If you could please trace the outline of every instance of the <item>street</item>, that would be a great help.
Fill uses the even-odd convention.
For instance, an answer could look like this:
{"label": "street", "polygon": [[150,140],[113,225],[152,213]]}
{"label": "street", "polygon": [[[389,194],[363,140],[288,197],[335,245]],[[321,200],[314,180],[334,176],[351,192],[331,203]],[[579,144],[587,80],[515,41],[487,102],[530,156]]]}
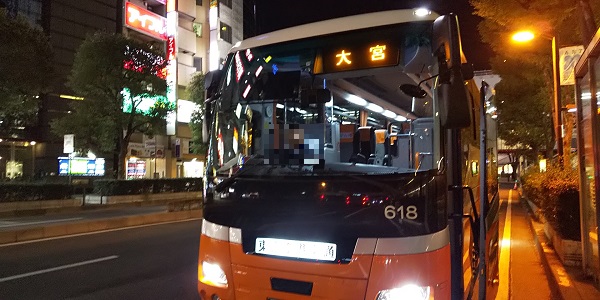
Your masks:
{"label": "street", "polygon": [[[196,285],[197,275],[197,255],[201,221],[196,220],[118,230],[12,245],[0,246],[0,299],[197,299]],[[526,218],[526,211],[519,201],[518,191],[510,189],[507,184],[501,191],[500,242],[500,287],[497,299],[526,299],[534,295],[536,299],[555,299],[534,243],[533,233]]]}
{"label": "street", "polygon": [[194,220],[155,226],[151,226],[30,243],[12,246],[0,246],[0,299],[197,299],[196,285],[197,275],[197,256],[200,228],[200,220]]}

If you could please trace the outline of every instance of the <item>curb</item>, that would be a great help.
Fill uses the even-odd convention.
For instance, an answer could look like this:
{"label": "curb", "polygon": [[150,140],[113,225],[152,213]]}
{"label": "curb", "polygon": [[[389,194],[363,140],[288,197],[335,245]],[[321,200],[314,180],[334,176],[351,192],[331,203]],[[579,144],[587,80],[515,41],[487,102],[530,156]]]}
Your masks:
{"label": "curb", "polygon": [[550,246],[547,238],[545,235],[542,225],[536,225],[537,221],[532,218],[535,218],[535,213],[531,207],[522,196],[519,203],[525,207],[528,213],[527,218],[530,229],[533,234],[535,246],[540,258],[544,272],[547,276],[550,289],[554,299],[566,299],[571,300],[578,299],[582,299],[581,295],[580,295],[554,249]]}
{"label": "curb", "polygon": [[191,219],[202,218],[202,209],[184,211],[157,213],[142,215],[120,217],[68,223],[43,226],[17,230],[0,232],[0,245],[48,238],[99,231],[106,230],[152,224],[156,224]]}
{"label": "curb", "polygon": [[0,217],[16,217],[23,216],[44,215],[56,213],[74,212],[121,207],[140,207],[161,205],[174,206],[181,204],[183,205],[191,203],[197,204],[197,208],[201,205],[201,201],[193,200],[181,200],[177,201],[167,200],[150,200],[146,201],[127,202],[107,204],[92,204],[90,203],[80,204],[76,206],[48,207],[8,210],[0,210]]}

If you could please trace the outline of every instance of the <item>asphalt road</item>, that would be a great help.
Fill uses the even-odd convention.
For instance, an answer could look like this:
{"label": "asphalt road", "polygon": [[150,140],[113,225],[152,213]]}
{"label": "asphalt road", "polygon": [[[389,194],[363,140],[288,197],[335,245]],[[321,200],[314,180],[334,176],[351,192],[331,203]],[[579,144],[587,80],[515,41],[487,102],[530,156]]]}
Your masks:
{"label": "asphalt road", "polygon": [[197,255],[200,231],[200,219],[167,224],[143,227],[9,246],[0,246],[0,299],[197,299]]}

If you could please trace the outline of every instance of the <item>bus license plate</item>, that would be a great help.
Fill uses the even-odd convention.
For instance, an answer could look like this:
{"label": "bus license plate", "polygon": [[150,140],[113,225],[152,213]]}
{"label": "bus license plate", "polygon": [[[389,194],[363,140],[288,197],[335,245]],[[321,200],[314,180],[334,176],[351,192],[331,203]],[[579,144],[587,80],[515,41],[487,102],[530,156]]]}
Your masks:
{"label": "bus license plate", "polygon": [[319,242],[291,240],[271,238],[260,238],[256,238],[255,253],[270,255],[296,258],[307,259],[334,261],[336,257],[336,244]]}

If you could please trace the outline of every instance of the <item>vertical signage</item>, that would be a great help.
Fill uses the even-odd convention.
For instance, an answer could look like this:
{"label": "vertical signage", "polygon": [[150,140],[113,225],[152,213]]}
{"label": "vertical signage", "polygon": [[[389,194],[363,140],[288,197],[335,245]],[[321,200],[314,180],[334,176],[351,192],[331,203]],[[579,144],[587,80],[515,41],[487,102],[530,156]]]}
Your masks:
{"label": "vertical signage", "polygon": [[580,45],[578,46],[564,47],[559,49],[559,56],[560,78],[560,85],[574,85],[575,81],[574,68],[578,61],[584,51],[584,47]]}
{"label": "vertical signage", "polygon": [[[167,67],[166,84],[167,82],[167,99],[169,103],[177,103],[177,38],[178,16],[176,9],[176,0],[167,0],[166,4],[167,12],[167,24],[166,28],[167,40],[167,53],[166,57],[168,62]],[[170,112],[167,116],[167,126],[166,130],[168,135],[176,135],[177,110],[173,112]]]}
{"label": "vertical signage", "polygon": [[177,158],[181,158],[181,139],[177,138],[175,141],[175,155]]}
{"label": "vertical signage", "polygon": [[66,134],[65,136],[64,134],[63,153],[69,154],[74,152],[74,134]]}
{"label": "vertical signage", "polygon": [[124,22],[127,27],[162,40],[167,40],[167,20],[161,16],[136,5],[128,1],[125,6],[125,18]]}

